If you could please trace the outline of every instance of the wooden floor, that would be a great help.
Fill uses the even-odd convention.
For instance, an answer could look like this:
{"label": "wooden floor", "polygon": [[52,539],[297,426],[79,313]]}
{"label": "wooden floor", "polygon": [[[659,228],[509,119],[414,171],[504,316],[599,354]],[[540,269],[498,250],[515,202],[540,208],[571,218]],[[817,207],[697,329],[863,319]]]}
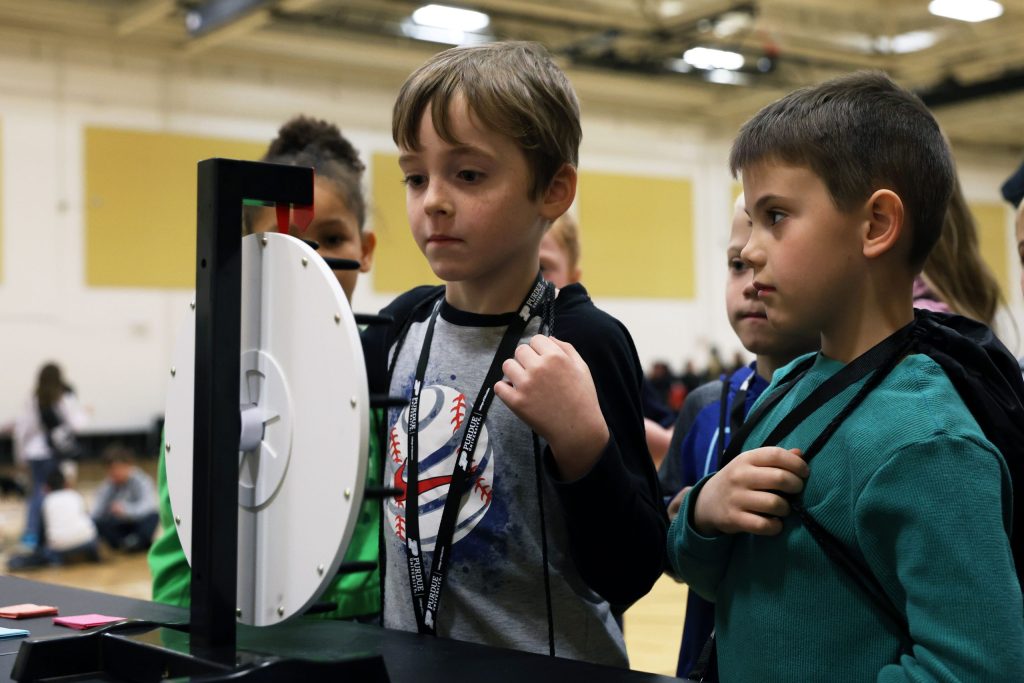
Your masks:
{"label": "wooden floor", "polygon": [[[625,614],[625,634],[632,669],[674,676],[685,606],[686,588],[663,576],[649,594]],[[8,573],[30,579],[142,599],[150,599],[150,575],[144,554],[122,554],[103,549],[103,562],[96,564],[86,564]],[[8,497],[0,500],[0,563],[6,572],[6,558],[17,550],[25,519],[24,500]],[[89,503],[102,474],[101,468],[87,464],[81,469],[79,488]],[[152,464],[145,464],[146,469],[152,470]]]}

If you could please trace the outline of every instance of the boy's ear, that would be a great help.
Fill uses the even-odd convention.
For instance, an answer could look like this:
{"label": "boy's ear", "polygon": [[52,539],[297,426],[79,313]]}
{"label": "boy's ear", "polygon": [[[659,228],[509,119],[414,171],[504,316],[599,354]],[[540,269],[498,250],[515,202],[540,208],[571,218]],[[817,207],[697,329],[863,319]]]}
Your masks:
{"label": "boy's ear", "polygon": [[577,182],[577,170],[572,164],[563,163],[550,182],[544,194],[540,211],[542,216],[548,220],[553,221],[566,212],[571,206],[575,198]]}
{"label": "boy's ear", "polygon": [[893,250],[899,242],[906,228],[903,202],[895,192],[887,189],[880,189],[873,193],[867,203],[868,220],[863,240],[863,255],[868,258],[877,258]]}

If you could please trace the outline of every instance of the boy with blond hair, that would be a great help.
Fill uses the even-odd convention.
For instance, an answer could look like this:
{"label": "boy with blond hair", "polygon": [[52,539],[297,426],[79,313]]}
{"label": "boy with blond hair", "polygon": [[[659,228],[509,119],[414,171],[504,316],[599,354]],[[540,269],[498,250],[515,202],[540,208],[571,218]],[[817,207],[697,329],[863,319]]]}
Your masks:
{"label": "boy with blond hair", "polygon": [[561,288],[580,281],[582,277],[580,266],[581,249],[578,224],[575,218],[568,212],[557,219],[548,230],[541,241],[539,252],[541,275],[557,287]]}
{"label": "boy with blond hair", "polygon": [[441,52],[408,77],[394,106],[393,131],[407,188],[407,211],[414,239],[444,287],[412,289],[383,310],[396,321],[384,334],[369,334],[365,340],[372,388],[410,399],[407,408],[393,409],[387,419],[385,483],[400,491],[384,508],[384,626],[618,666],[628,665],[623,640],[611,608],[625,608],[648,591],[663,568],[666,518],[658,503],[657,479],[646,450],[639,392],[642,371],[632,341],[622,325],[595,307],[580,284],[559,291],[539,277],[539,244],[548,226],[568,209],[574,199],[580,130],[578,103],[566,77],[540,46],[528,43],[500,43]]}
{"label": "boy with blond hair", "polygon": [[[720,456],[758,398],[767,388],[775,371],[796,358],[818,348],[818,335],[810,330],[790,335],[773,327],[768,320],[764,303],[758,299],[750,266],[739,257],[751,234],[751,223],[744,209],[743,194],[736,199],[727,248],[726,312],[731,326],[744,348],[756,356],[753,362],[696,389],[687,396],[676,424],[667,456],[659,468],[659,479],[666,495],[675,494],[668,507],[669,519],[676,517],[683,495],[698,481],[718,469]],[[685,678],[696,666],[700,655],[714,628],[714,605],[690,590],[687,595],[684,626],[676,675]]]}
{"label": "boy with blond hair", "polygon": [[981,429],[942,367],[914,344],[923,317],[911,308],[913,281],[938,236],[953,183],[953,160],[935,121],[920,100],[881,74],[859,73],[797,91],[763,109],[741,129],[729,159],[734,173],[741,173],[752,234],[740,257],[753,268],[754,283],[772,326],[787,332],[821,331],[821,352],[781,368],[726,452],[721,471],[701,480],[687,495],[669,533],[669,556],[675,570],[699,593],[716,602],[717,663],[722,681],[942,680],[1024,681],[1024,609],[1008,536],[1012,512],[1011,483],[1005,460]]}

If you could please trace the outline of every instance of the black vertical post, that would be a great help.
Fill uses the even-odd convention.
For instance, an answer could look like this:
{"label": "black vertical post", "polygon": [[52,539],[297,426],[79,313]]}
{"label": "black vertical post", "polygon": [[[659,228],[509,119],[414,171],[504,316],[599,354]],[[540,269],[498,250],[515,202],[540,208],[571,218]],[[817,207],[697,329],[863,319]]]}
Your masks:
{"label": "black vertical post", "polygon": [[198,164],[195,384],[192,513],[191,648],[213,657],[234,659],[235,642],[237,575],[238,474],[241,317],[241,232],[242,204],[245,199],[300,205],[313,205],[313,173],[311,168],[210,158]]}

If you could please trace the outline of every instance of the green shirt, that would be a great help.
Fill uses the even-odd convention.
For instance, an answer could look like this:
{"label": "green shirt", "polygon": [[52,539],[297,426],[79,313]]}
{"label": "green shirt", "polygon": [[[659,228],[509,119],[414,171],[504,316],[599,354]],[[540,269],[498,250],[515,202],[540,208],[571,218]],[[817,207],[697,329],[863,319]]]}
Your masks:
{"label": "green shirt", "polygon": [[[939,366],[926,355],[913,355],[903,360],[848,418],[812,462],[803,502],[814,518],[864,560],[908,623],[914,648],[901,656],[896,630],[846,574],[833,563],[794,516],[786,517],[782,533],[772,537],[743,534],[702,537],[692,527],[693,506],[706,478],[691,491],[668,534],[669,558],[677,572],[699,593],[715,602],[719,665],[722,681],[1024,681],[1024,607],[1007,537],[1012,502],[1009,475],[1001,456],[986,438]],[[773,427],[808,394],[843,366],[819,354],[811,370],[766,416],[747,441],[748,449],[761,444]],[[860,382],[821,407],[778,445],[805,450],[855,392]]]}
{"label": "green shirt", "polygon": [[[164,450],[161,444],[158,478],[158,486],[160,501],[160,533],[149,552],[148,559],[153,579],[153,601],[188,607],[190,602],[191,571],[178,537],[171,509],[165,469]],[[321,618],[344,619],[377,614],[380,609],[380,583],[379,568],[369,572],[339,575],[321,597],[321,601],[335,602],[338,606],[336,610],[316,615]],[[378,563],[380,512],[379,500],[364,498],[351,542],[344,557],[344,562],[368,561]],[[381,478],[381,463],[377,445],[377,424],[381,417],[379,410],[372,410],[369,436],[367,481],[368,485],[377,486]]]}

